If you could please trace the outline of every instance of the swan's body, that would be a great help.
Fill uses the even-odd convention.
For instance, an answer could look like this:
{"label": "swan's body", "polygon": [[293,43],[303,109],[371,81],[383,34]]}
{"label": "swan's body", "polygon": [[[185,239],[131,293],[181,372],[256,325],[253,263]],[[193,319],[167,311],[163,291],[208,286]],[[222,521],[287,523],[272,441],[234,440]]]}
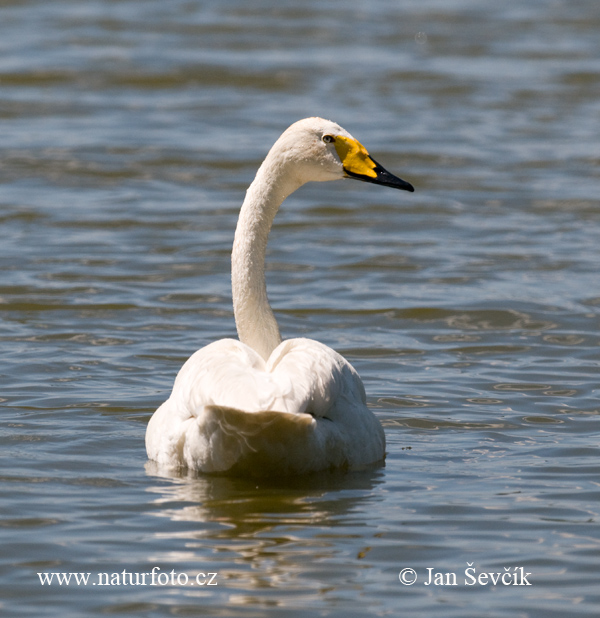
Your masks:
{"label": "swan's body", "polygon": [[184,364],[177,377],[170,398],[155,412],[147,427],[146,446],[149,458],[169,467],[184,467],[203,472],[227,472],[251,475],[308,473],[331,468],[360,468],[383,460],[385,455],[385,436],[380,423],[367,407],[363,384],[353,367],[340,355],[321,343],[304,338],[282,341],[267,298],[264,269],[267,241],[272,222],[282,201],[304,183],[349,177],[412,191],[412,186],[388,173],[372,159],[361,145],[337,124],[318,118],[309,118],[296,123],[286,130],[270,151],[249,188],[240,213],[232,254],[232,285],[235,320],[240,341],[229,339],[217,341],[199,350]]}

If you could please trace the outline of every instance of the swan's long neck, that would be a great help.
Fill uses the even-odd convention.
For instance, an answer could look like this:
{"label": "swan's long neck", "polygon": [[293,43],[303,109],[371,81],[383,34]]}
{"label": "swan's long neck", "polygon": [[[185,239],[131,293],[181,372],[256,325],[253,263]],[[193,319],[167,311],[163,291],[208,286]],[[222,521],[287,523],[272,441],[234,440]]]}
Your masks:
{"label": "swan's long neck", "polygon": [[248,189],[240,214],[236,230],[232,254],[232,292],[235,318],[239,339],[257,352],[266,360],[281,341],[278,325],[270,306],[267,296],[265,276],[265,256],[269,232],[274,218],[283,200],[301,184],[291,175],[285,173],[285,167],[279,159],[276,152],[272,150],[259,169],[255,179]]}

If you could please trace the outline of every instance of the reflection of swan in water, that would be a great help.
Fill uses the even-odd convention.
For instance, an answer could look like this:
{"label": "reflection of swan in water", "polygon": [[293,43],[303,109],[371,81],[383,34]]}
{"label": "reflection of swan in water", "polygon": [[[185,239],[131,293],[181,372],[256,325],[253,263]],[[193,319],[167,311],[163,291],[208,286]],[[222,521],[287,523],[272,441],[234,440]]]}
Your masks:
{"label": "reflection of swan in water", "polygon": [[[339,590],[355,579],[351,585],[354,591],[366,584],[357,574],[358,570],[373,567],[368,559],[357,563],[351,559],[372,546],[390,542],[382,537],[381,520],[370,515],[382,499],[377,486],[384,483],[385,473],[380,467],[349,473],[325,472],[315,475],[256,480],[217,475],[198,475],[185,471],[169,471],[149,460],[146,464],[147,479],[146,490],[151,496],[145,511],[159,518],[153,540],[146,539],[149,550],[148,563],[160,565],[165,572],[175,565],[178,571],[219,572],[219,585],[210,590],[212,598],[217,591],[226,596],[225,615],[232,615],[231,604],[246,602],[256,608],[275,601],[284,606],[291,601],[305,603],[310,590],[321,595],[327,581],[332,582],[332,590]],[[208,588],[186,588],[186,597],[209,592]]]}
{"label": "reflection of swan in water", "polygon": [[[383,471],[377,468],[358,471],[348,474],[338,471],[330,471],[315,475],[255,480],[218,475],[198,476],[191,472],[170,470],[149,460],[146,465],[146,475],[162,481],[149,486],[147,490],[158,497],[152,502],[160,509],[153,514],[175,521],[188,521],[206,525],[207,529],[193,527],[189,533],[182,533],[191,537],[207,535],[215,539],[238,538],[240,534],[254,534],[287,524],[335,526],[339,518],[354,510],[362,503],[373,499],[373,493],[378,484],[383,482]],[[182,531],[178,528],[173,535],[180,536]],[[161,528],[161,537],[166,533]],[[330,499],[333,492],[335,499]],[[219,530],[217,524],[222,524]]]}
{"label": "reflection of swan in water", "polygon": [[341,356],[323,344],[304,338],[281,341],[278,326],[267,299],[264,268],[266,245],[272,222],[282,201],[305,182],[334,180],[346,177],[411,191],[410,184],[390,174],[372,159],[362,145],[337,124],[318,118],[309,118],[296,123],[286,130],[267,155],[248,191],[240,213],[232,254],[232,281],[235,318],[240,341],[229,339],[217,341],[196,352],[184,365],[177,377],[170,398],[156,411],[147,428],[146,445],[149,458],[171,468],[183,467],[204,472],[229,472],[254,475],[307,473],[332,468],[357,468],[384,460],[385,438],[381,424],[367,407],[363,384],[353,367]]}

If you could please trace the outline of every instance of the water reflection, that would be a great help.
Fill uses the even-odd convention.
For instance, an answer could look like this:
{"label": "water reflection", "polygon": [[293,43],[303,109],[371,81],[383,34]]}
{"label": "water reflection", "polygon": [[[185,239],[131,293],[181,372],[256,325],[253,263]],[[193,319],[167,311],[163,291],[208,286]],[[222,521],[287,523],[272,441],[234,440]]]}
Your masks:
{"label": "water reflection", "polygon": [[325,598],[336,592],[324,583],[330,579],[330,562],[339,557],[341,546],[351,550],[361,562],[348,558],[345,565],[336,565],[336,577],[355,578],[357,569],[374,567],[369,561],[362,561],[368,550],[363,539],[365,532],[363,511],[368,511],[376,489],[383,481],[382,469],[346,474],[335,472],[294,478],[255,481],[217,476],[200,476],[184,472],[179,473],[162,469],[154,462],[147,462],[146,472],[151,482],[146,490],[156,496],[153,502],[158,508],[154,514],[178,525],[166,529],[157,525],[156,537],[168,541],[169,547],[152,556],[151,561],[158,563],[190,564],[192,571],[199,564],[206,565],[210,556],[221,574],[220,591],[227,589],[229,602],[235,605],[274,605],[282,607],[298,604],[301,595],[303,604]]}
{"label": "water reflection", "polygon": [[[147,490],[158,495],[154,503],[166,506],[158,513],[175,521],[216,522],[229,526],[223,529],[226,537],[267,531],[278,525],[305,525],[309,523],[333,526],[362,503],[371,499],[375,487],[383,482],[383,471],[379,469],[351,473],[337,472],[328,472],[298,477],[253,480],[220,476],[200,475],[185,471],[175,471],[164,468],[149,460],[146,464],[146,472],[148,476],[170,481],[170,484],[151,485]],[[335,501],[327,499],[329,494],[336,495]]]}

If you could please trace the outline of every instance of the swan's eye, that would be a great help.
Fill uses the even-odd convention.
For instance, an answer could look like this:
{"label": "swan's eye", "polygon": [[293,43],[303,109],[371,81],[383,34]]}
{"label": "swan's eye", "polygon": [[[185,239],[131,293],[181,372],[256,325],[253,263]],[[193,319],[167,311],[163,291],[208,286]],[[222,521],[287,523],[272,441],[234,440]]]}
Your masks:
{"label": "swan's eye", "polygon": [[332,135],[324,135],[322,139],[324,143],[333,143],[335,139]]}

